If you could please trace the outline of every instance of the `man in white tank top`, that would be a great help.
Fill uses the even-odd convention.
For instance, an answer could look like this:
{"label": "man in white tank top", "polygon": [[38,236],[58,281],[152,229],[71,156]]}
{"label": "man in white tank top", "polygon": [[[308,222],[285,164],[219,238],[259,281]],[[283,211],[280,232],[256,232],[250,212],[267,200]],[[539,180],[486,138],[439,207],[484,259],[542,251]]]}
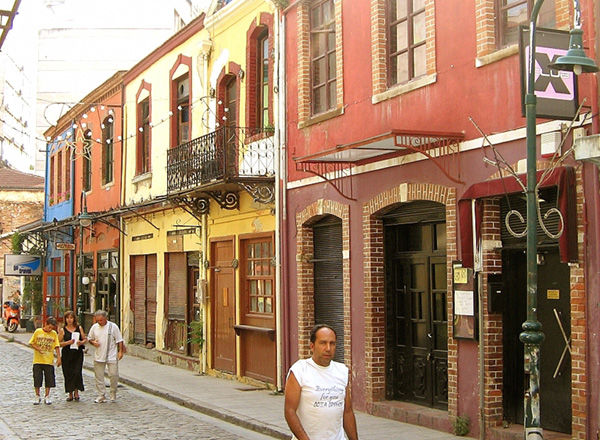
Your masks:
{"label": "man in white tank top", "polygon": [[293,434],[292,440],[344,440],[344,430],[350,440],[358,440],[357,426],[352,406],[350,392],[350,377],[348,368],[343,364],[332,360],[335,353],[336,343],[336,332],[327,325],[319,324],[312,329],[310,337],[310,348],[313,354],[311,358],[299,360],[290,368],[285,387],[285,418]]}

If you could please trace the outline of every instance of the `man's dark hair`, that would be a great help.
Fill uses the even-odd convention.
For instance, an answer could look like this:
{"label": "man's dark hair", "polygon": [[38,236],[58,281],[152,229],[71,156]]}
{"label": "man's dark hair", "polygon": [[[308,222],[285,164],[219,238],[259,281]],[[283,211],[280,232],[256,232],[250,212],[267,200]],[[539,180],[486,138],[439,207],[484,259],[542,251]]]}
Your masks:
{"label": "man's dark hair", "polygon": [[310,342],[313,343],[316,341],[316,334],[320,329],[325,328],[329,329],[334,332],[335,335],[337,340],[337,332],[330,326],[326,324],[316,324],[312,329],[310,333]]}
{"label": "man's dark hair", "polygon": [[56,327],[57,326],[57,322],[55,318],[51,316],[46,319],[46,324],[52,325]]}

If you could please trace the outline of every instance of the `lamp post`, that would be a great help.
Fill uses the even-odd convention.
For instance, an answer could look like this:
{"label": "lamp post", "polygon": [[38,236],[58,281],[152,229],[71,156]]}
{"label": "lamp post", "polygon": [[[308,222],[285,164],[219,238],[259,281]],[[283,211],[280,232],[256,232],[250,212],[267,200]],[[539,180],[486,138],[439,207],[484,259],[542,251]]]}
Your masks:
{"label": "lamp post", "polygon": [[[539,387],[540,345],[544,338],[541,324],[537,319],[537,230],[536,223],[537,217],[536,170],[536,108],[535,83],[535,60],[536,44],[535,40],[536,24],[540,9],[544,0],[536,0],[531,14],[529,28],[529,50],[527,66],[527,93],[525,98],[526,116],[527,174],[527,260],[527,319],[522,325],[523,331],[520,335],[520,339],[524,344],[524,366],[529,388],[524,392],[524,423],[526,440],[543,439],[543,433],[540,423],[540,391]],[[549,65],[552,69],[573,71],[575,74],[598,71],[598,67],[591,58],[586,57],[582,47],[581,12],[578,0],[574,0],[574,27],[570,32],[570,41],[568,53],[558,58],[554,64]]]}
{"label": "lamp post", "polygon": [[78,286],[77,309],[78,320],[81,325],[83,325],[83,292],[84,278],[83,273],[84,267],[83,256],[84,228],[90,226],[92,222],[92,216],[87,211],[86,200],[85,193],[82,192],[82,211],[79,215],[80,244],[79,251],[78,278]]}

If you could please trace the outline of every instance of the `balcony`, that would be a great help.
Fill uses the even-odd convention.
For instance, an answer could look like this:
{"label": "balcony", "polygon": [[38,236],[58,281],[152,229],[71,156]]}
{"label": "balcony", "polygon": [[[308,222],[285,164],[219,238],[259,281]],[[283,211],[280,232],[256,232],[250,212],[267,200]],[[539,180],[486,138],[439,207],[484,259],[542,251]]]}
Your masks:
{"label": "balcony", "polygon": [[237,190],[243,189],[249,192],[257,202],[271,203],[274,197],[275,153],[272,130],[237,127],[222,127],[217,130],[168,150],[167,161],[167,192],[173,198],[190,197],[201,198],[207,195],[215,199],[222,207],[232,209],[237,207]]}

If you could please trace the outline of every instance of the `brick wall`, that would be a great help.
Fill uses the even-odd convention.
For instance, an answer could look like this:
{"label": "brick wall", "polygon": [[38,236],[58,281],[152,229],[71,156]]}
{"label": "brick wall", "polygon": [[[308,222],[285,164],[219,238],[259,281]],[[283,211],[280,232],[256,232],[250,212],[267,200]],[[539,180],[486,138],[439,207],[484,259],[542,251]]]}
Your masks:
{"label": "brick wall", "polygon": [[[298,82],[298,120],[300,123],[305,122],[312,116],[311,111],[311,77],[310,54],[310,1],[303,0],[298,3],[297,25],[298,47],[298,70],[297,74]],[[345,2],[342,0],[336,0],[335,5],[336,59],[336,109],[343,108],[343,49],[342,8]]]}
{"label": "brick wall", "polygon": [[586,440],[586,431],[588,407],[586,393],[588,377],[586,357],[587,335],[586,305],[585,276],[585,256],[584,239],[585,229],[583,221],[584,215],[584,201],[582,167],[578,167],[576,173],[576,187],[577,209],[578,264],[572,265],[570,269],[571,331],[572,350],[571,355],[572,417],[572,439]]}
{"label": "brick wall", "polygon": [[[387,35],[386,14],[386,0],[371,0],[371,47],[372,69],[372,86],[374,95],[384,92],[388,89],[387,54],[388,49],[387,44],[388,39]],[[436,73],[435,34],[435,7],[434,0],[426,0],[425,6],[426,46],[426,74],[428,75]]]}
{"label": "brick wall", "polygon": [[[440,203],[446,205],[447,259],[447,284],[450,290],[452,267],[451,262],[457,258],[457,231],[456,192],[454,188],[431,184],[404,183],[398,186],[383,192],[363,204],[364,258],[365,343],[366,395],[368,412],[372,410],[373,403],[385,399],[385,306],[383,222],[377,218],[377,213],[390,205],[417,200],[426,200]],[[452,326],[448,325],[448,406],[450,415],[457,415],[458,384],[457,377],[457,344],[452,335]],[[453,321],[453,309],[452,296],[448,294],[447,309],[448,323]]]}
{"label": "brick wall", "polygon": [[[12,191],[8,192],[0,192],[0,229],[3,233],[7,233],[25,224],[30,223],[41,218],[43,214],[43,193],[23,192]],[[12,243],[11,238],[6,238],[0,241],[0,278],[3,278],[3,296],[6,297],[11,294],[13,290],[20,289],[20,277],[4,277],[4,254],[12,254]]]}
{"label": "brick wall", "polygon": [[344,339],[344,357],[345,363],[350,369],[352,365],[351,352],[351,310],[350,267],[350,239],[349,206],[334,201],[320,199],[308,206],[296,215],[297,239],[297,249],[296,259],[298,279],[297,284],[298,318],[298,358],[306,358],[310,356],[309,344],[310,330],[315,325],[314,314],[314,266],[312,262],[314,246],[312,224],[329,214],[342,219],[343,287]]}
{"label": "brick wall", "polygon": [[[500,204],[498,199],[483,199],[483,216],[481,228],[482,263],[482,291],[481,295],[483,312],[483,334],[481,340],[484,345],[484,403],[485,407],[484,418],[486,427],[495,427],[502,425],[503,415],[503,325],[502,314],[488,314],[488,291],[487,274],[501,273],[502,267],[502,255],[498,249],[501,244]],[[479,365],[479,370],[483,366]]]}
{"label": "brick wall", "polygon": [[[475,18],[477,41],[477,56],[479,57],[490,54],[498,49],[497,44],[495,0],[475,0]],[[555,7],[556,25],[556,29],[568,29],[573,20],[572,0],[554,0]]]}

